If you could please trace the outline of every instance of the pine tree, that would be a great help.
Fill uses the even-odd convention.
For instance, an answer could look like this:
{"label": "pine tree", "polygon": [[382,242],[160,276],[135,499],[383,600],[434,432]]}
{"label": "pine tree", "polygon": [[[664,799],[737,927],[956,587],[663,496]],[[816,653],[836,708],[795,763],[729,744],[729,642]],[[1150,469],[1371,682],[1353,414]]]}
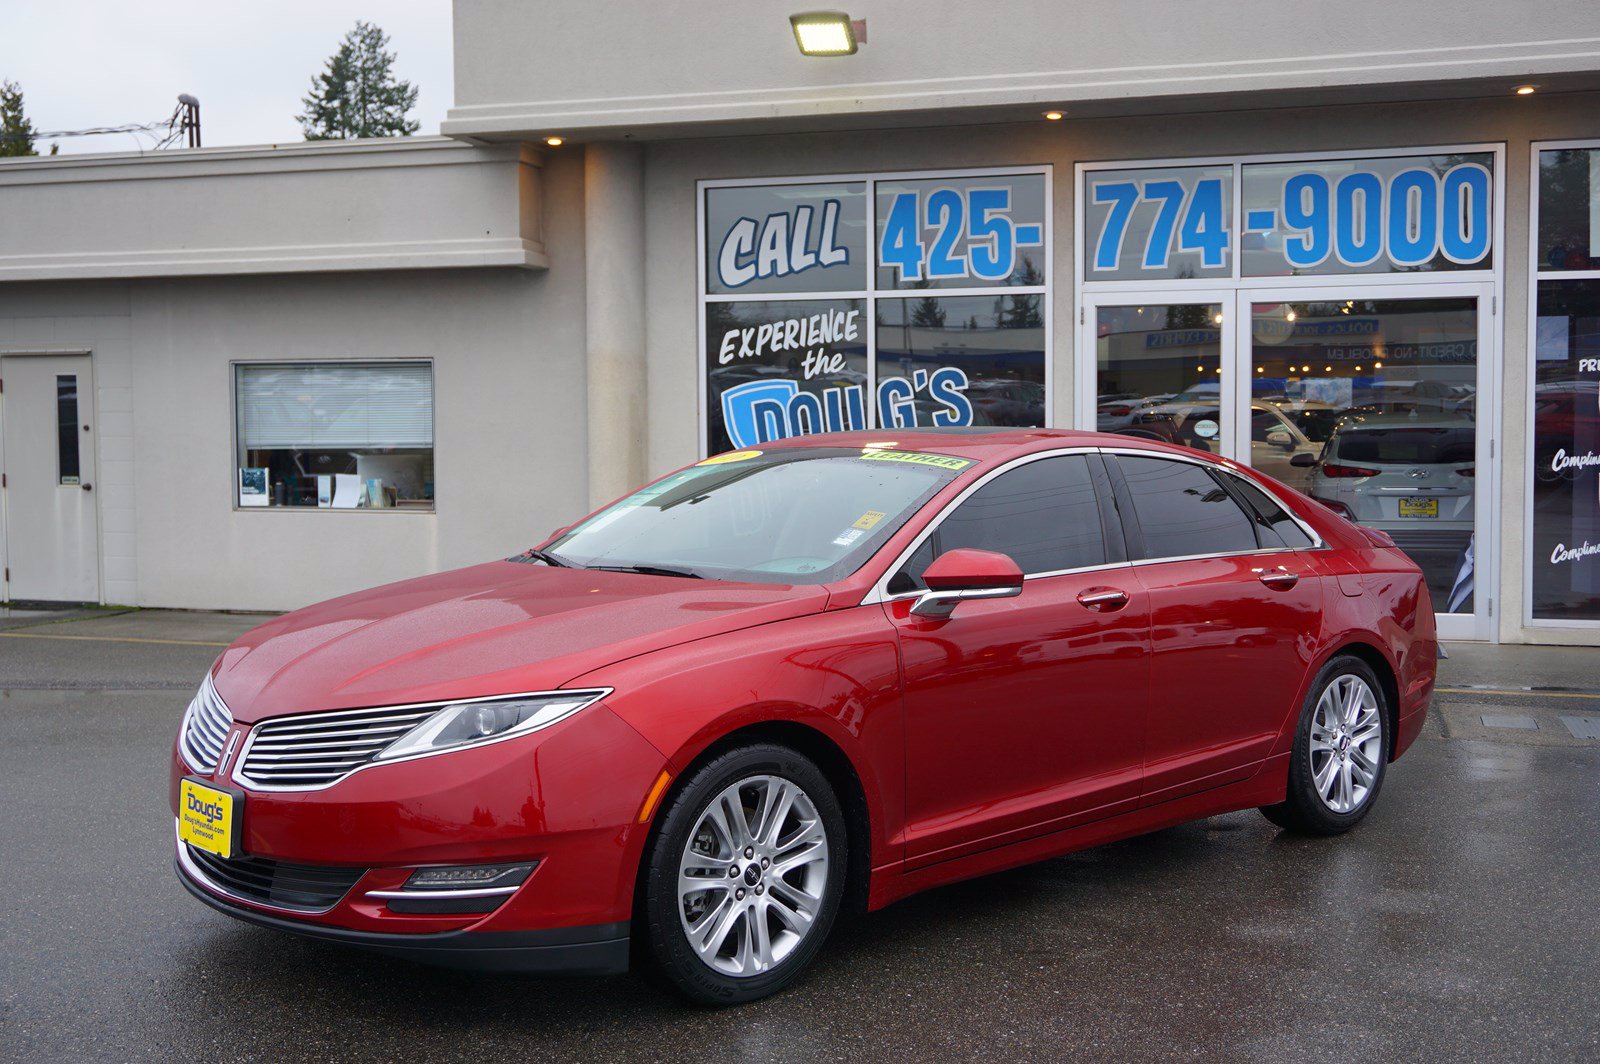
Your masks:
{"label": "pine tree", "polygon": [[346,34],[335,54],[328,59],[325,71],[313,77],[310,95],[302,99],[306,109],[298,118],[307,140],[319,140],[410,135],[419,130],[419,123],[407,116],[417,101],[418,91],[411,83],[396,79],[393,72],[394,54],[385,51],[389,39],[377,25],[358,20],[355,29]]}
{"label": "pine tree", "polygon": [[[34,143],[38,131],[26,116],[23,93],[19,84],[10,81],[0,82],[0,157],[35,156],[39,154]],[[52,144],[50,155],[58,153],[59,145]]]}
{"label": "pine tree", "polygon": [[942,328],[946,325],[947,313],[936,298],[930,296],[918,300],[914,306],[911,317],[911,325],[928,328]]}

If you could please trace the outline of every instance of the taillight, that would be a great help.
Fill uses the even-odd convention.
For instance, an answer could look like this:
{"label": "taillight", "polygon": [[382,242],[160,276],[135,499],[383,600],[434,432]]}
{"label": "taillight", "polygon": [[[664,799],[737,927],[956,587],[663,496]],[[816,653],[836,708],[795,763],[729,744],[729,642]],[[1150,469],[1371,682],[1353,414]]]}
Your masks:
{"label": "taillight", "polygon": [[1455,471],[1460,476],[1471,478],[1475,477],[1475,467],[1466,467],[1464,468],[1460,468]]}
{"label": "taillight", "polygon": [[1132,412],[1131,407],[1122,406],[1106,408],[1105,412],[1110,416],[1126,416]]}
{"label": "taillight", "polygon": [[1321,475],[1328,478],[1351,478],[1370,477],[1380,475],[1381,470],[1363,467],[1326,463],[1320,469]]}
{"label": "taillight", "polygon": [[1314,500],[1320,503],[1336,514],[1342,517],[1353,520],[1353,513],[1348,506],[1338,501],[1312,496]]}

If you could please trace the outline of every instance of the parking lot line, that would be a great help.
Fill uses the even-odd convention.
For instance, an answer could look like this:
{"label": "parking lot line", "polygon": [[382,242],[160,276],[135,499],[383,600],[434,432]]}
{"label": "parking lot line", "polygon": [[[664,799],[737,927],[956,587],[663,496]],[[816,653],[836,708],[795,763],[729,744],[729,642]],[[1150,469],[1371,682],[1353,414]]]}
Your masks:
{"label": "parking lot line", "polygon": [[226,642],[132,637],[107,637],[101,636],[67,635],[21,632],[0,632],[0,638],[13,638],[128,643],[170,645],[223,647],[230,645]]}
{"label": "parking lot line", "polygon": [[1455,688],[1437,687],[1434,693],[1477,695],[1498,695],[1535,698],[1557,698],[1600,699],[1600,692],[1554,692],[1529,689],[1501,689],[1481,687]]}

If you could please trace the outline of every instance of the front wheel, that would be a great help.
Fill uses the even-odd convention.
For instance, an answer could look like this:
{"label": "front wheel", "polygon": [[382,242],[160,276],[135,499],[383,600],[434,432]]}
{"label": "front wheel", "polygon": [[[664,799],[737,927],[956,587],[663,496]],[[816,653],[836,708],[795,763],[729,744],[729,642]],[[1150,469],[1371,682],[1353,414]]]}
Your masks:
{"label": "front wheel", "polygon": [[1285,802],[1260,808],[1262,813],[1278,826],[1305,834],[1332,835],[1350,830],[1367,814],[1377,797],[1387,765],[1388,719],[1382,685],[1370,665],[1358,658],[1341,655],[1322,668],[1302,710],[1292,753]]}
{"label": "front wheel", "polygon": [[656,968],[676,990],[701,1003],[731,1004],[749,1001],[777,992],[795,979],[823,944],[839,908],[847,865],[847,842],[842,809],[823,772],[809,759],[785,747],[762,743],[729,751],[692,773],[668,805],[647,858],[641,913],[642,931]]}

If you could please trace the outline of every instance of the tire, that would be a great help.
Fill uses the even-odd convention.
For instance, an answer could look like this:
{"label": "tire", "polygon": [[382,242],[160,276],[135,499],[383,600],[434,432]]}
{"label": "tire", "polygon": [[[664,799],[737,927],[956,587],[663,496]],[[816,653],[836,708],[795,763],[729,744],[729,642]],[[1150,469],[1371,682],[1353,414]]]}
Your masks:
{"label": "tire", "polygon": [[1340,834],[1351,829],[1365,817],[1378,797],[1388,761],[1390,712],[1383,686],[1372,668],[1358,657],[1338,656],[1327,663],[1319,673],[1302,708],[1291,756],[1285,802],[1260,808],[1264,816],[1282,828],[1301,834],[1324,836]]}
{"label": "tire", "polygon": [[645,858],[637,929],[658,977],[696,1003],[730,1005],[756,1000],[784,989],[802,973],[824,942],[839,911],[848,867],[847,834],[841,805],[823,772],[805,756],[783,746],[763,743],[730,750],[691,773],[665,807]]}

